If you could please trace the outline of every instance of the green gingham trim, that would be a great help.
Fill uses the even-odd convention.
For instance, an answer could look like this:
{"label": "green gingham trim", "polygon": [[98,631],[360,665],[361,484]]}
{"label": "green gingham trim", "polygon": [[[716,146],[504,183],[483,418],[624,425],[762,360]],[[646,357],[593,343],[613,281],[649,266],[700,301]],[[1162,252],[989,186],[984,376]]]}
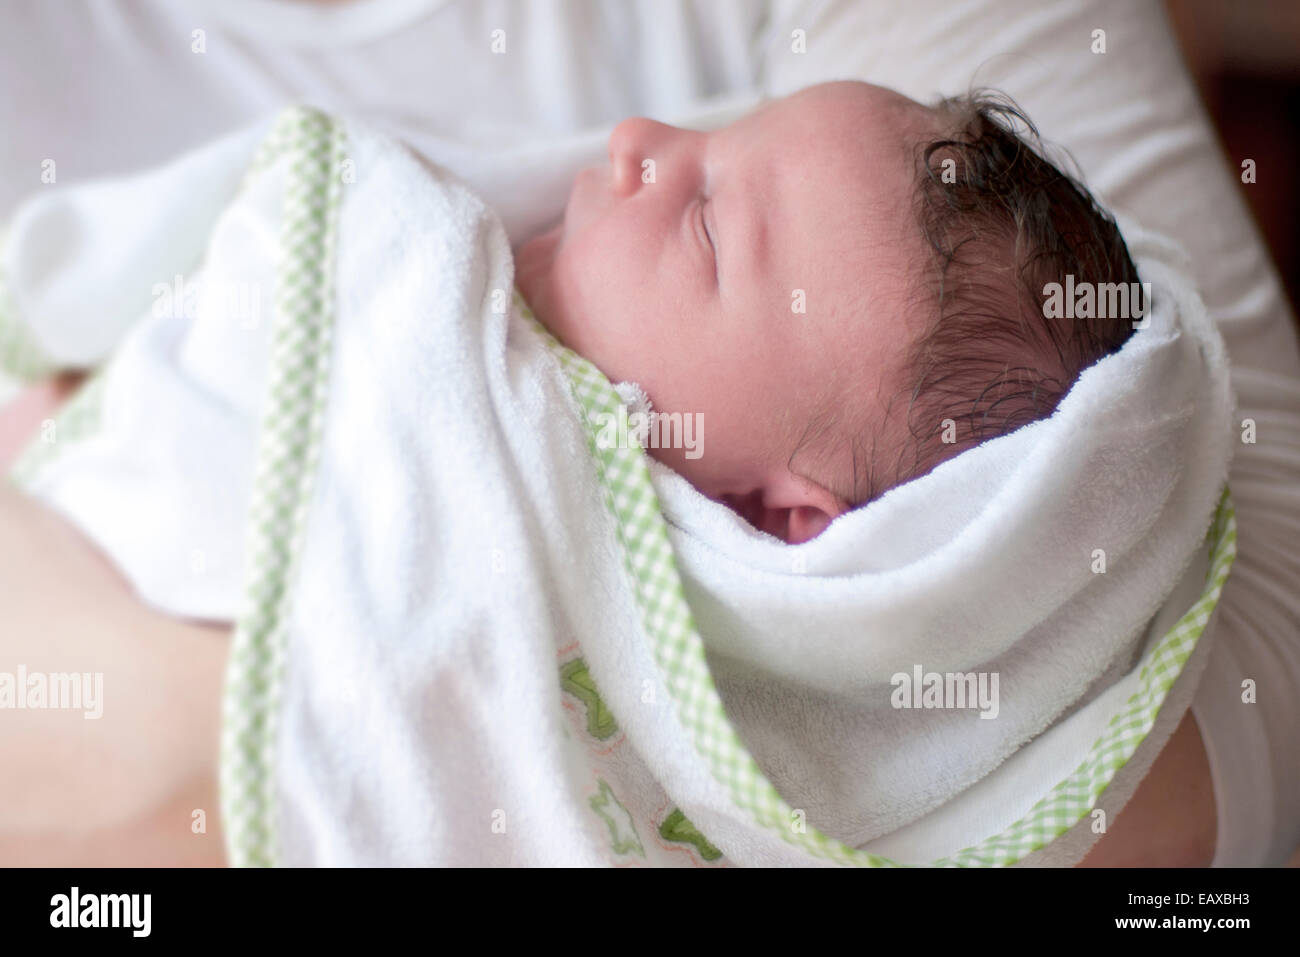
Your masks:
{"label": "green gingham trim", "polygon": [[1000,833],[935,864],[950,866],[997,866],[1013,864],[1031,852],[1046,845],[1075,824],[1092,809],[1117,772],[1129,760],[1153,726],[1166,697],[1196,645],[1214,611],[1236,555],[1237,527],[1229,490],[1224,487],[1208,536],[1211,557],[1204,590],[1197,601],[1143,658],[1138,689],[1114,717],[1077,769],[1032,807],[1026,815]]}
{"label": "green gingham trim", "polygon": [[221,798],[227,850],[231,864],[238,866],[272,866],[278,862],[274,765],[292,583],[310,501],[326,403],[333,316],[334,254],[341,180],[337,175],[344,148],[344,130],[327,116],[305,107],[284,112],[256,160],[259,169],[286,155],[289,171],[280,236],[281,262],[278,266],[270,363],[246,542],[247,581],[243,607],[237,622],[224,690],[221,753]]}
{"label": "green gingham trim", "polygon": [[28,328],[18,317],[16,308],[9,291],[5,265],[6,257],[7,234],[0,233],[0,380],[9,380],[19,385],[28,384],[56,372],[56,365],[46,357],[35,341]]}
{"label": "green gingham trim", "polygon": [[[66,403],[51,417],[52,429],[44,423],[25,445],[8,470],[9,478],[28,491],[38,472],[72,445],[94,434],[98,429],[101,419],[101,402],[107,363],[95,370]],[[0,234],[0,388],[12,385],[23,387],[59,372],[59,366],[44,355],[27,326],[18,317],[5,270],[7,234]]]}
{"label": "green gingham trim", "polygon": [[15,483],[29,491],[39,472],[59,457],[62,452],[96,433],[101,423],[102,396],[108,366],[102,366],[87,379],[53,417],[53,429],[48,432],[44,423],[24,448],[8,472]]}
{"label": "green gingham trim", "polygon": [[[635,446],[606,448],[598,441],[599,423],[617,415],[622,402],[610,383],[591,363],[561,345],[540,325],[516,290],[515,303],[535,325],[568,376],[574,396],[588,418],[590,446],[618,532],[625,565],[633,583],[644,626],[681,722],[716,780],[755,823],[815,857],[850,866],[904,866],[897,862],[853,848],[806,825],[764,776],[727,718],[706,663],[704,649],[685,598],[643,451]],[[1230,499],[1225,488],[1209,535],[1212,558],[1205,589],[1199,600],[1146,655],[1139,678],[1140,686],[1091,748],[1084,761],[1019,820],[1004,831],[931,866],[995,866],[1012,864],[1056,838],[1089,812],[1118,769],[1125,764],[1151,728],[1168,691],[1182,669],[1212,613],[1236,553],[1236,524]]]}

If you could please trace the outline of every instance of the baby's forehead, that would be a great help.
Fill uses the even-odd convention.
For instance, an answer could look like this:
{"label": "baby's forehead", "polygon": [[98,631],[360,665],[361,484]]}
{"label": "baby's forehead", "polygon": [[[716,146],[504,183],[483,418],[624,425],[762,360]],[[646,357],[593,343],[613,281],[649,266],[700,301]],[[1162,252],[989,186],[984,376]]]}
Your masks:
{"label": "baby's forehead", "polygon": [[805,88],[781,98],[767,101],[753,111],[756,116],[761,113],[791,123],[804,116],[817,120],[833,118],[841,125],[856,129],[893,127],[901,133],[908,131],[924,135],[938,129],[939,114],[936,109],[889,88],[861,81],[830,81]]}
{"label": "baby's forehead", "polygon": [[804,90],[759,108],[722,150],[752,169],[787,167],[815,195],[817,185],[837,189],[836,199],[851,204],[855,198],[872,198],[874,207],[909,205],[920,173],[918,148],[942,135],[939,112],[887,89],[857,82],[826,84]]}
{"label": "baby's forehead", "polygon": [[751,206],[745,213],[769,226],[762,234],[769,248],[768,261],[775,269],[755,279],[807,290],[840,312],[849,308],[896,308],[903,297],[912,293],[927,261],[925,242],[915,215],[915,196],[918,180],[913,144],[900,134],[891,138],[864,136],[857,131],[843,128],[826,131],[804,143],[782,142],[777,150],[759,151],[747,162],[747,183],[738,205]]}
{"label": "baby's forehead", "polygon": [[892,91],[855,82],[823,85],[765,105],[758,116],[763,128],[747,144],[741,167],[745,187],[719,200],[719,212],[724,228],[734,222],[758,222],[764,229],[745,230],[746,238],[761,236],[762,255],[753,258],[757,268],[746,278],[754,285],[746,305],[773,318],[782,337],[797,323],[790,354],[804,384],[803,418],[782,429],[792,470],[851,500],[859,500],[882,479],[882,462],[892,469],[904,443],[886,406],[901,389],[903,359],[916,334],[916,298],[929,260],[912,204],[917,181],[914,138],[929,135],[930,110]]}

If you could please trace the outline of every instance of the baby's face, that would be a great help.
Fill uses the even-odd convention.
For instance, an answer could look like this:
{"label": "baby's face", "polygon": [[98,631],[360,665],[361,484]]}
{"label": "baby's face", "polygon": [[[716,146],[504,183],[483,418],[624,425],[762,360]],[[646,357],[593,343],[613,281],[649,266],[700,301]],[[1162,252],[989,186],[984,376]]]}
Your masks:
{"label": "baby's face", "polygon": [[637,118],[622,122],[609,137],[609,163],[583,170],[575,177],[562,224],[520,246],[516,258],[517,282],[536,315],[561,341],[594,363],[611,381],[633,380],[643,387],[657,412],[701,416],[704,439],[699,452],[651,450],[706,495],[733,506],[754,525],[792,543],[812,538],[860,496],[870,466],[889,467],[904,435],[905,400],[891,408],[890,399],[907,387],[902,372],[905,351],[919,331],[914,280],[927,255],[911,209],[915,178],[911,144],[936,131],[930,110],[889,90],[856,82],[823,84],[769,103],[724,129],[704,134]]}

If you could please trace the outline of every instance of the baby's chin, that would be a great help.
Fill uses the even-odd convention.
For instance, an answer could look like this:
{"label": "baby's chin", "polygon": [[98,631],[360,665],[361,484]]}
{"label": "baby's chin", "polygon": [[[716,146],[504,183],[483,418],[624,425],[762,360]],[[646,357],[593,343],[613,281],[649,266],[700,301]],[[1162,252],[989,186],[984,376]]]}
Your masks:
{"label": "baby's chin", "polygon": [[562,217],[556,225],[519,245],[515,251],[516,284],[539,319],[558,335],[558,331],[539,312],[551,298],[548,294],[549,284],[559,252],[569,238],[583,231],[584,226],[600,215],[609,202],[610,169],[607,165],[583,168],[575,175]]}
{"label": "baby's chin", "polygon": [[557,253],[562,242],[563,228],[562,223],[525,241],[515,248],[514,255],[515,283],[523,297],[539,320],[550,328],[550,323],[543,313],[549,311],[549,298],[548,291]]}

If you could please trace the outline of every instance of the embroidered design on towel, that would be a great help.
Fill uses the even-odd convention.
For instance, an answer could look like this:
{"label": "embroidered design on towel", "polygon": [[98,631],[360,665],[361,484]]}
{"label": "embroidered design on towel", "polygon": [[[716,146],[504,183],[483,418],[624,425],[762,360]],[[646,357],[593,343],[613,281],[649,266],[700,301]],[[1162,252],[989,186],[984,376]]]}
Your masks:
{"label": "embroidered design on towel", "polygon": [[561,688],[582,702],[586,710],[588,733],[599,740],[606,740],[618,731],[618,726],[614,716],[605,704],[601,697],[584,659],[578,658],[567,663],[560,669]]}
{"label": "embroidered design on towel", "polygon": [[723,857],[722,851],[709,842],[702,832],[697,829],[679,808],[674,808],[659,826],[659,836],[666,841],[674,843],[684,843],[693,846],[702,859],[707,862],[715,862]]}
{"label": "embroidered design on towel", "polygon": [[635,827],[633,817],[626,807],[617,797],[608,783],[602,778],[597,778],[599,789],[597,794],[589,798],[589,804],[598,817],[604,822],[610,833],[611,847],[615,854],[622,855],[635,854],[645,858],[645,851]]}

